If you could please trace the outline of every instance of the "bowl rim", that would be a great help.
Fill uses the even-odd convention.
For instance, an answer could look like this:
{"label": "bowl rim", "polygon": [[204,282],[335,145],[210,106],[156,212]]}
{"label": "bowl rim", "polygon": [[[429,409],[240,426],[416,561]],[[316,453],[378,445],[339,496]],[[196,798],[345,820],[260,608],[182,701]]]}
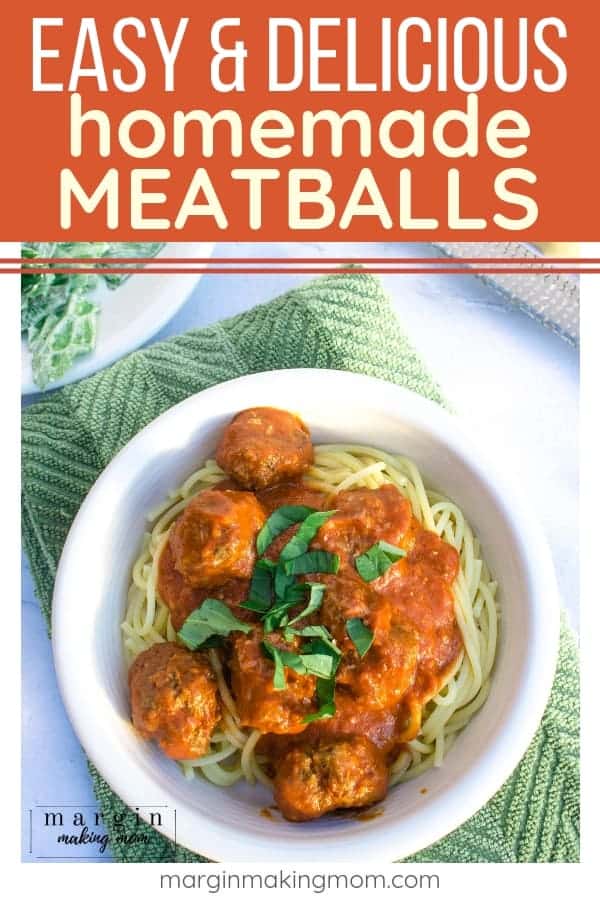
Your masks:
{"label": "bowl rim", "polygon": [[[444,802],[444,817],[435,803],[413,815],[412,827],[400,837],[389,821],[384,831],[377,829],[377,818],[352,834],[329,832],[310,841],[300,832],[296,841],[283,834],[281,842],[245,832],[201,812],[178,795],[173,807],[186,813],[178,819],[177,844],[219,862],[326,862],[332,863],[362,859],[383,863],[411,855],[450,833],[478,811],[507,780],[527,750],[545,710],[554,677],[558,652],[560,617],[559,593],[550,551],[540,525],[526,503],[460,421],[436,403],[408,389],[371,376],[330,369],[297,368],[273,370],[241,376],[197,392],[166,410],[142,429],[114,456],[90,489],[72,523],[57,569],[52,608],[52,646],[59,691],[74,731],[95,768],[128,807],[138,806],[140,796],[153,795],[157,782],[140,767],[122,765],[124,760],[103,756],[97,733],[90,735],[86,716],[80,713],[85,696],[84,679],[74,678],[70,666],[71,629],[69,625],[69,596],[73,596],[77,584],[70,584],[71,559],[76,555],[81,527],[93,510],[107,483],[118,476],[155,428],[167,428],[196,404],[251,384],[267,390],[273,377],[296,385],[299,378],[316,387],[322,379],[337,380],[342,391],[377,390],[377,407],[393,409],[400,400],[405,418],[420,425],[438,441],[449,445],[477,471],[520,542],[527,545],[528,599],[534,638],[523,666],[521,687],[509,711],[510,726],[481,751],[470,771],[442,791],[439,802]],[[155,829],[172,839],[167,825]],[[190,825],[200,818],[207,828]],[[169,795],[168,785],[159,786],[165,797]],[[148,821],[143,809],[139,815]]]}

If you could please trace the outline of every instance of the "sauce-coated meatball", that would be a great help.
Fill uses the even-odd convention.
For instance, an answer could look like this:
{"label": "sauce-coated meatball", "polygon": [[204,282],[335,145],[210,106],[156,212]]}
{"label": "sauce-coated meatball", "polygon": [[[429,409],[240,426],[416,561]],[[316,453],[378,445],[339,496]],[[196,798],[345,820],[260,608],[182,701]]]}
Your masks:
{"label": "sauce-coated meatball", "polygon": [[349,689],[357,704],[366,709],[394,709],[412,686],[416,678],[419,659],[419,642],[414,632],[407,628],[393,625],[387,634],[375,638],[372,646],[363,659],[356,661],[350,658],[341,665],[337,682]]}
{"label": "sauce-coated meatball", "polygon": [[[337,685],[344,685],[351,693],[356,702],[366,709],[384,709],[394,707],[402,698],[414,681],[418,659],[418,640],[411,628],[403,628],[392,620],[393,609],[389,601],[383,596],[377,594],[356,576],[345,574],[340,576],[322,575],[315,577],[327,586],[320,612],[321,623],[327,627],[344,654],[337,675]],[[347,631],[348,620],[359,618],[373,633],[373,643],[364,656],[360,657]]]}
{"label": "sauce-coated meatball", "polygon": [[320,529],[313,546],[339,554],[345,562],[350,562],[354,556],[363,553],[378,541],[385,541],[398,546],[409,529],[412,515],[410,503],[394,485],[387,484],[373,490],[364,488],[340,492],[328,501],[338,510]]}
{"label": "sauce-coated meatball", "polygon": [[239,605],[247,599],[250,580],[230,579],[217,586],[201,588],[192,588],[175,567],[173,555],[168,540],[159,558],[157,584],[159,595],[169,609],[171,622],[175,630],[179,630],[189,615],[209,597],[223,601],[233,612],[237,618],[247,622],[255,621],[254,614]]}
{"label": "sauce-coated meatball", "polygon": [[156,740],[166,755],[177,760],[194,759],[205,754],[208,749],[211,736],[220,717],[216,678],[206,656],[172,643],[157,643],[137,656],[128,672],[133,725],[144,738]]}
{"label": "sauce-coated meatball", "polygon": [[157,588],[161,599],[168,606],[172,625],[177,631],[181,628],[187,616],[203,602],[204,596],[202,589],[191,587],[176,568],[172,550],[167,540],[161,553],[158,564]]}
{"label": "sauce-coated meatball", "polygon": [[422,528],[418,534],[408,557],[408,563],[415,567],[419,566],[423,575],[427,569],[430,574],[434,573],[439,576],[450,585],[454,582],[460,567],[460,558],[456,549],[433,532]]}
{"label": "sauce-coated meatball", "polygon": [[304,821],[319,817],[336,809],[363,807],[379,801],[386,795],[389,777],[387,767],[381,753],[367,740],[359,735],[354,737],[321,744],[294,747],[279,761],[274,784],[275,801],[283,814],[290,821]]}
{"label": "sauce-coated meatball", "polygon": [[281,506],[290,505],[297,505],[306,506],[318,510],[324,509],[329,495],[324,491],[309,487],[301,481],[291,481],[282,483],[258,492],[258,499],[268,515]]}
{"label": "sauce-coated meatball", "polygon": [[239,412],[225,429],[217,449],[216,460],[223,470],[245,488],[261,490],[300,477],[313,462],[313,447],[308,429],[297,416],[287,411],[266,407],[259,407]]}
{"label": "sauce-coated meatball", "polygon": [[233,638],[232,655],[230,663],[233,691],[242,725],[275,734],[295,734],[305,729],[304,717],[316,710],[314,701],[316,681],[313,676],[301,675],[290,669],[286,669],[286,686],[284,690],[276,690],[273,684],[274,664],[263,652],[261,644],[265,639],[282,650],[298,651],[298,640],[288,643],[276,632],[265,636],[261,627],[257,626],[248,635],[236,634]]}
{"label": "sauce-coated meatball", "polygon": [[398,705],[384,709],[364,706],[343,684],[336,687],[335,701],[336,705],[336,714],[330,718],[324,718],[309,725],[305,735],[308,742],[334,740],[354,735],[359,735],[367,739],[385,755],[386,760],[389,764],[399,752],[399,743],[397,739],[398,727]]}
{"label": "sauce-coated meatball", "polygon": [[353,643],[348,635],[346,626],[349,619],[359,618],[375,633],[389,630],[390,618],[389,609],[381,598],[375,594],[365,582],[350,573],[344,573],[339,575],[316,575],[306,576],[306,581],[323,583],[326,588],[320,612],[320,622],[328,628],[341,650],[352,658],[357,655]]}
{"label": "sauce-coated meatball", "polygon": [[455,549],[431,531],[419,529],[409,554],[388,570],[383,577],[373,582],[374,590],[382,594],[390,602],[392,610],[392,620],[418,635],[419,649],[418,669],[413,688],[413,692],[423,704],[437,693],[446,675],[456,663],[462,647],[462,637],[456,618],[452,584],[459,570],[459,555]]}
{"label": "sauce-coated meatball", "polygon": [[169,542],[176,568],[191,587],[211,587],[232,578],[247,578],[251,576],[256,557],[255,544],[256,537],[265,520],[264,512],[252,493],[238,491],[205,490],[192,499],[172,528]]}

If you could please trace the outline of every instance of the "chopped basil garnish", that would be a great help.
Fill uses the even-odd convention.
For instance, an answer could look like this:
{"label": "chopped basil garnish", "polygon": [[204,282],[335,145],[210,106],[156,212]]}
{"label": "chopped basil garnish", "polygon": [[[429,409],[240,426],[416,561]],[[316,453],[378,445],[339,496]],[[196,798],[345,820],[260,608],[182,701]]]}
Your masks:
{"label": "chopped basil garnish", "polygon": [[302,628],[294,628],[290,626],[285,629],[291,636],[312,637],[319,637],[334,640],[326,626],[320,625],[315,625],[305,626]]}
{"label": "chopped basil garnish", "polygon": [[261,614],[266,613],[270,608],[273,602],[274,596],[274,586],[273,582],[274,570],[277,564],[265,559],[261,559],[256,563],[250,585],[248,599],[239,605],[245,608]]}
{"label": "chopped basil garnish", "polygon": [[303,601],[309,591],[309,584],[305,582],[295,582],[288,586],[286,589],[284,598],[286,602],[299,603]]}
{"label": "chopped basil garnish", "polygon": [[391,565],[398,560],[406,556],[406,551],[384,541],[379,541],[370,548],[363,554],[358,556],[355,561],[356,568],[362,579],[367,582],[372,581],[384,574]]}
{"label": "chopped basil garnish", "polygon": [[358,653],[361,658],[365,656],[372,644],[374,639],[374,635],[370,628],[365,625],[360,618],[353,618],[346,621],[346,630]]}
{"label": "chopped basil garnish", "polygon": [[284,547],[281,552],[279,558],[280,562],[285,562],[306,553],[312,540],[313,540],[321,526],[330,518],[335,514],[336,510],[315,512],[306,517],[297,532]]}
{"label": "chopped basil garnish", "polygon": [[274,581],[276,597],[280,600],[285,600],[288,589],[294,585],[295,581],[294,576],[286,573],[282,565],[278,565],[275,570],[275,576]]}
{"label": "chopped basil garnish", "polygon": [[178,636],[189,649],[195,650],[201,647],[210,639],[216,636],[227,636],[233,631],[239,631],[246,633],[251,632],[251,626],[237,619],[223,602],[216,599],[208,598],[195,610],[188,616],[178,632]]}
{"label": "chopped basil garnish", "polygon": [[337,668],[337,661],[335,657],[328,653],[303,653],[300,657],[305,668],[306,673],[317,676],[319,678],[324,678],[328,679],[333,677]]}
{"label": "chopped basil garnish", "polygon": [[[313,613],[321,606],[325,589],[325,586],[317,583],[287,583],[288,576],[286,575],[285,592],[282,599],[277,599],[275,603],[267,608],[262,607],[259,609],[254,606],[244,605],[262,614],[265,632],[268,633],[280,627],[284,627],[297,621]],[[309,603],[290,623],[288,613],[292,608],[302,602],[310,590]]]}
{"label": "chopped basil garnish", "polygon": [[291,625],[284,629],[284,636],[286,640],[291,640],[295,637],[307,637],[320,638],[324,643],[328,644],[329,648],[338,655],[341,655],[341,651],[334,642],[331,634],[325,626],[321,625],[306,626],[300,629],[293,628]]}
{"label": "chopped basil garnish", "polygon": [[325,585],[318,583],[307,583],[302,586],[306,589],[310,590],[310,595],[308,604],[296,617],[291,620],[289,624],[292,625],[301,619],[306,617],[317,611],[321,607],[325,591]]}
{"label": "chopped basil garnish", "polygon": [[265,653],[269,657],[274,661],[275,669],[273,680],[273,685],[276,691],[284,690],[286,686],[285,667],[290,668],[296,671],[300,674],[306,674],[306,669],[299,655],[283,649],[279,649],[267,641],[263,641],[262,646]]}
{"label": "chopped basil garnish", "polygon": [[333,642],[332,636],[319,635],[305,645],[303,649],[305,653],[314,654],[330,654],[335,661],[335,671],[337,671],[341,656],[341,651]]}
{"label": "chopped basil garnish", "polygon": [[292,525],[302,522],[315,511],[313,508],[302,506],[282,506],[273,512],[269,517],[257,537],[256,545],[259,556],[262,556],[274,539]]}
{"label": "chopped basil garnish", "polygon": [[263,625],[265,633],[269,633],[278,628],[286,626],[289,620],[288,612],[299,602],[297,596],[291,596],[289,599],[279,602],[270,609],[263,618]]}
{"label": "chopped basil garnish", "polygon": [[317,712],[307,715],[303,720],[306,724],[317,720],[334,716],[336,711],[335,700],[335,677],[327,679],[318,678],[317,683],[316,692],[319,705]]}
{"label": "chopped basil garnish", "polygon": [[307,644],[302,653],[296,653],[279,648],[267,641],[263,641],[263,651],[275,662],[275,671],[273,681],[273,685],[276,690],[283,690],[285,686],[285,667],[290,668],[302,675],[312,675],[320,679],[334,679],[339,663],[339,651],[323,641],[317,639]]}
{"label": "chopped basil garnish", "polygon": [[201,647],[204,651],[204,649],[216,648],[220,648],[224,646],[224,636],[215,634],[208,638],[202,643]]}
{"label": "chopped basil garnish", "polygon": [[391,556],[395,559],[398,559],[406,556],[406,552],[404,549],[385,541],[380,541],[376,544],[382,551]]}
{"label": "chopped basil garnish", "polygon": [[305,553],[284,563],[284,569],[286,574],[291,575],[297,575],[311,573],[325,573],[334,574],[338,572],[340,561],[338,555],[327,551],[317,550]]}
{"label": "chopped basil garnish", "polygon": [[274,689],[280,691],[285,689],[286,685],[286,678],[284,665],[280,651],[276,648],[272,647],[272,652],[275,668],[273,679],[273,683]]}
{"label": "chopped basil garnish", "polygon": [[[310,607],[310,613],[321,606],[324,586],[320,585],[313,586],[306,583],[294,583],[286,587],[284,598],[276,602],[263,617],[265,631],[269,632],[276,628],[286,626],[309,614],[307,611]],[[311,590],[308,606],[289,623],[288,612],[304,600],[306,593]],[[317,590],[322,587],[322,591]]]}
{"label": "chopped basil garnish", "polygon": [[[328,629],[323,624],[294,628],[294,624],[316,612],[322,606],[326,585],[314,582],[298,583],[297,576],[313,573],[335,574],[339,571],[340,560],[337,554],[322,550],[308,550],[319,529],[337,510],[317,511],[305,506],[282,506],[271,514],[259,534],[256,543],[258,553],[261,557],[276,537],[295,524],[301,523],[296,533],[282,549],[277,562],[259,558],[253,573],[248,598],[242,605],[261,615],[265,635],[281,628],[284,640],[290,643],[297,637],[308,639],[298,653],[276,647],[267,640],[262,643],[263,652],[274,662],[273,688],[278,691],[286,689],[286,667],[300,674],[316,676],[316,698],[319,704],[318,710],[304,719],[307,723],[335,715],[335,678],[342,654]],[[363,580],[371,581],[383,574],[398,559],[406,555],[404,550],[380,540],[355,560],[356,567]],[[361,658],[369,651],[375,637],[372,632],[358,617],[346,621],[346,631]],[[309,591],[307,605],[290,620],[290,610],[302,602]]]}

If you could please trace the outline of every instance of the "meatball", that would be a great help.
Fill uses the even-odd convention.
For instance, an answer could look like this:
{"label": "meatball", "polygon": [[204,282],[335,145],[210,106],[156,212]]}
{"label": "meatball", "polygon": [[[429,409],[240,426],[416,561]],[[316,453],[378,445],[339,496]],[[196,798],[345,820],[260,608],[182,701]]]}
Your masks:
{"label": "meatball", "polygon": [[[392,620],[392,605],[385,597],[376,593],[356,576],[344,574],[340,576],[322,575],[315,577],[327,586],[320,612],[320,622],[327,627],[343,652],[343,657],[337,675],[337,684],[346,688],[357,703],[366,709],[386,709],[395,706],[414,682],[418,656],[418,640],[411,628],[404,628]],[[374,637],[372,645],[365,655],[361,658],[347,632],[347,621],[358,617],[372,632]]]}
{"label": "meatball", "polygon": [[349,619],[359,618],[375,633],[389,630],[390,614],[389,606],[362,581],[350,573],[338,575],[316,575],[306,576],[306,580],[320,582],[326,587],[320,612],[321,623],[327,627],[345,655],[358,658],[354,645],[347,633],[346,624]]}
{"label": "meatball", "polygon": [[[286,669],[286,689],[277,691],[273,685],[274,663],[263,652],[261,644],[265,637],[261,627],[257,626],[248,635],[236,634],[233,638],[230,665],[233,692],[242,726],[259,729],[262,733],[291,734],[300,732],[306,727],[305,716],[315,711],[316,707],[314,700],[316,684],[315,676],[301,675],[290,669]],[[265,638],[272,644],[282,649],[297,652],[299,641],[285,642],[281,636],[271,632]]]}
{"label": "meatball", "polygon": [[176,631],[180,629],[188,615],[203,602],[204,595],[201,589],[191,587],[176,568],[173,553],[168,540],[161,553],[158,564],[157,586],[160,597],[169,609],[172,624]]}
{"label": "meatball", "polygon": [[279,484],[258,492],[258,498],[265,511],[270,514],[282,505],[303,505],[318,510],[324,509],[329,493],[309,487],[302,482],[296,481]]}
{"label": "meatball", "polygon": [[410,503],[393,484],[386,484],[374,490],[361,488],[353,490],[339,492],[330,502],[335,505],[337,512],[320,529],[317,537],[313,543],[314,547],[338,553],[346,563],[350,562],[352,557],[363,553],[380,540],[396,545],[400,545],[410,526],[412,515]]}
{"label": "meatball", "polygon": [[313,461],[313,449],[309,431],[302,421],[295,415],[287,411],[266,407],[261,407],[241,411],[226,427],[217,449],[216,460],[223,470],[245,488],[262,490],[299,477],[306,471]]}
{"label": "meatball", "polygon": [[256,558],[255,543],[256,537],[265,520],[265,515],[255,496],[247,492],[223,490],[205,490],[192,499],[172,528],[169,541],[176,569],[191,587],[211,587],[233,578],[250,578]]}
{"label": "meatball", "polygon": [[452,584],[458,572],[459,558],[457,550],[430,531],[418,527],[412,548],[407,557],[401,560],[373,584],[373,589],[391,603],[393,622],[418,634],[419,648],[418,668],[413,691],[423,704],[438,692],[448,673],[456,663],[463,646],[462,636],[457,622]]}
{"label": "meatball", "polygon": [[460,559],[457,550],[451,545],[438,536],[435,532],[421,528],[417,536],[413,547],[408,557],[408,563],[415,566],[419,565],[438,575],[449,584],[453,583],[458,573],[460,565]]}
{"label": "meatball", "polygon": [[398,726],[397,721],[399,706],[384,709],[369,707],[358,702],[352,692],[338,684],[335,693],[336,713],[333,717],[320,719],[309,725],[306,733],[298,736],[309,741],[336,741],[352,735],[359,735],[367,739],[380,750],[388,762],[394,759],[398,752]]}
{"label": "meatball", "polygon": [[317,818],[336,809],[368,806],[383,799],[387,791],[389,776],[388,769],[380,752],[367,740],[360,736],[320,744],[294,747],[279,762],[274,783],[274,798],[283,815],[290,821],[304,821]]}
{"label": "meatball", "polygon": [[414,690],[424,704],[437,693],[444,681],[447,674],[456,663],[463,646],[462,636],[454,613],[454,599],[451,589],[440,576],[430,576],[426,578],[409,570],[408,574],[391,582],[387,590],[387,595],[392,603],[393,619],[405,627],[414,629],[418,635],[419,647],[418,671],[415,681]]}
{"label": "meatball", "polygon": [[416,677],[419,658],[419,639],[413,630],[394,624],[388,633],[375,639],[372,646],[363,659],[346,657],[340,668],[338,682],[349,690],[356,703],[365,709],[379,709],[384,710],[394,708],[412,686]]}
{"label": "meatball", "polygon": [[206,656],[201,653],[190,651],[174,643],[157,643],[136,657],[129,671],[129,687],[133,724],[142,737],[156,740],[166,756],[177,760],[194,759],[205,754],[209,748],[210,738],[220,717],[216,678]]}
{"label": "meatball", "polygon": [[207,588],[194,588],[189,585],[175,567],[173,554],[168,541],[159,558],[157,586],[160,597],[169,609],[171,622],[176,631],[180,629],[188,616],[209,597],[223,601],[234,613],[237,618],[250,623],[255,620],[255,615],[239,605],[247,599],[250,580],[231,579],[218,586]]}

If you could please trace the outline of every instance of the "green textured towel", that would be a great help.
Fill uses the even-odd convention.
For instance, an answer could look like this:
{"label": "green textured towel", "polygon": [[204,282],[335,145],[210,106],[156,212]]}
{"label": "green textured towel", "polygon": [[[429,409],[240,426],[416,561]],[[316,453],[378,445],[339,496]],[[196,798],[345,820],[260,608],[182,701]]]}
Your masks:
{"label": "green textured towel", "polygon": [[[72,520],[91,485],[114,455],[147,423],[187,396],[222,381],[253,372],[279,368],[312,367],[344,369],[376,376],[402,385],[442,404],[442,394],[400,330],[378,280],[363,274],[339,274],[314,281],[234,318],[132,354],[101,373],[40,400],[23,414],[23,539],[42,609],[49,622],[54,578],[60,553]],[[462,827],[434,845],[412,857],[411,861],[456,862],[578,861],[579,828],[579,698],[577,649],[572,635],[563,624],[558,669],[549,705],[531,747],[515,772],[494,798]],[[151,843],[129,847],[114,842],[113,856],[120,861],[202,861],[145,826]],[[107,823],[124,810],[120,800],[90,766],[96,794]]]}

